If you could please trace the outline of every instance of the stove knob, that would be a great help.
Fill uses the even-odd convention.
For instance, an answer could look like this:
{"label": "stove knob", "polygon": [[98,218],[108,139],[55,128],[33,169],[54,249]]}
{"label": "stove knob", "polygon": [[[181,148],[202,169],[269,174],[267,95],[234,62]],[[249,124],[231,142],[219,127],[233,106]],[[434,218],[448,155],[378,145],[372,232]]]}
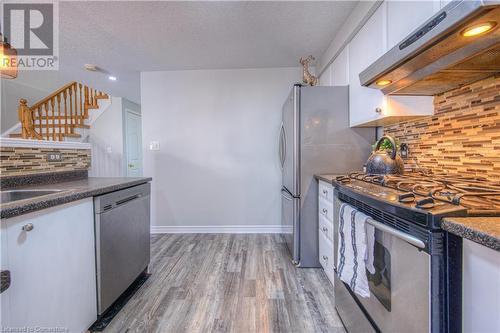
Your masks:
{"label": "stove knob", "polygon": [[417,201],[416,204],[416,208],[426,209],[430,209],[434,207],[435,205],[434,199],[430,197],[428,197]]}
{"label": "stove knob", "polygon": [[403,203],[410,203],[415,201],[415,197],[414,193],[403,193],[405,194],[400,194],[398,197],[398,202]]}

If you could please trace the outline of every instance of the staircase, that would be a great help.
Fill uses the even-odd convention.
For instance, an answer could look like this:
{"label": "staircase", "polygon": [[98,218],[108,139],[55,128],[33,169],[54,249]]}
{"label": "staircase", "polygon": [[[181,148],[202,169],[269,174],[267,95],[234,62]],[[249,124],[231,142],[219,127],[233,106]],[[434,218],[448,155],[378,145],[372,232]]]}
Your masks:
{"label": "staircase", "polygon": [[18,109],[18,114],[20,123],[21,133],[13,133],[8,135],[11,137],[30,139],[60,141],[64,141],[68,138],[81,138],[78,129],[88,129],[89,110],[99,109],[98,101],[110,99],[108,95],[97,90],[76,82],[71,82],[35,104],[28,107],[26,99],[21,99]]}

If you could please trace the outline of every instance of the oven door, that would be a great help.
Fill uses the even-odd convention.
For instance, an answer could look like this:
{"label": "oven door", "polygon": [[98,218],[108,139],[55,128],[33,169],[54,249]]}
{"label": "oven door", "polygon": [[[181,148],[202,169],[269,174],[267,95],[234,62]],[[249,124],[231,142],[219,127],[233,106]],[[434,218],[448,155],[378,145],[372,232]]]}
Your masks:
{"label": "oven door", "polygon": [[[386,332],[430,332],[430,255],[412,243],[412,238],[393,228],[382,223],[372,222],[375,226],[375,239],[373,260],[374,274],[366,271],[370,289],[370,297],[364,298],[352,292],[349,287],[336,276],[335,281],[335,287],[336,307],[348,331],[353,332],[381,331]],[[334,248],[335,262],[337,262],[338,232],[338,214],[341,201],[335,198]]]}

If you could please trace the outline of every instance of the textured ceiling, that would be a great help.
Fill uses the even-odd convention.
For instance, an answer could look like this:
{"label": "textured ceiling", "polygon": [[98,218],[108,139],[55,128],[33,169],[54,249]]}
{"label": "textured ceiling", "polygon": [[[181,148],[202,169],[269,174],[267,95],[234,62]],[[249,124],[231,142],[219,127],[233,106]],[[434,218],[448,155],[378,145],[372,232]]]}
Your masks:
{"label": "textured ceiling", "polygon": [[[115,95],[126,97],[136,102],[140,102],[140,71],[199,69],[280,67],[297,66],[298,57],[309,54],[319,57],[326,49],[336,33],[356,4],[356,1],[333,1],[315,2],[309,1],[275,2],[261,1],[239,2],[235,1],[219,2],[212,1],[192,2],[143,2],[101,1],[95,2],[78,1],[74,2],[60,2],[60,77],[62,81],[77,79],[94,85]],[[95,64],[118,77],[118,81],[110,82],[104,74],[87,72],[81,69],[85,63]]]}

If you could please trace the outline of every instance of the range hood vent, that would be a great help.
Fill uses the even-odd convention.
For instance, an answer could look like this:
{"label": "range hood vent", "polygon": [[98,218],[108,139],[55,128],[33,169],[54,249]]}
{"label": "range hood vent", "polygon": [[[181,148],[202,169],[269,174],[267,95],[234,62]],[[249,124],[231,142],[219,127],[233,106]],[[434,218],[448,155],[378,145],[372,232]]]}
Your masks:
{"label": "range hood vent", "polygon": [[439,94],[487,77],[500,73],[500,1],[483,1],[455,0],[450,3],[401,42],[381,57],[359,75],[362,85],[380,90],[386,95],[421,95],[430,96]]}

